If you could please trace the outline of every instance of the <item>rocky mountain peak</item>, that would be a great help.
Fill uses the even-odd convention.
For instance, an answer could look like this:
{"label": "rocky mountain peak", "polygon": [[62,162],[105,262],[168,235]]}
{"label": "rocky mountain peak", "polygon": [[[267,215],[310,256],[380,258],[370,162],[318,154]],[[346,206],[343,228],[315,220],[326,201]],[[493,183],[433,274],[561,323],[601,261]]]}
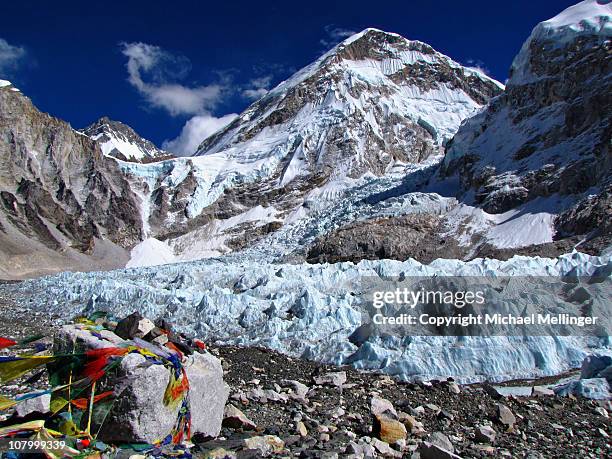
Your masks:
{"label": "rocky mountain peak", "polygon": [[432,47],[422,42],[409,40],[396,33],[392,33],[373,28],[368,28],[348,38],[335,47],[332,53],[344,59],[351,60],[361,60],[367,58],[379,60],[386,58],[392,58],[397,57],[403,51],[413,51],[425,54],[435,54],[436,52]]}
{"label": "rocky mountain peak", "polygon": [[143,138],[138,134],[129,126],[121,122],[112,120],[106,116],[104,116],[86,128],[80,131],[99,143],[104,154],[124,161],[141,162],[147,162],[156,160],[165,159],[172,156],[160,149],[152,142]]}
{"label": "rocky mountain peak", "polygon": [[215,154],[223,151],[239,162],[267,161],[267,171],[281,176],[280,180],[283,185],[299,175],[316,174],[334,168],[336,176],[358,177],[366,173],[383,174],[397,162],[418,162],[435,152],[453,136],[461,122],[502,90],[503,85],[476,71],[463,66],[425,44],[375,29],[367,29],[341,43],[279,85],[251,106],[223,130],[205,140],[198,149],[196,156]]}
{"label": "rocky mountain peak", "polygon": [[566,9],[554,17],[538,24],[523,45],[520,52],[515,58],[512,65],[508,85],[519,85],[536,81],[559,69],[557,65],[569,57],[579,55],[590,49],[599,47],[612,37],[612,3],[608,0],[585,0]]}

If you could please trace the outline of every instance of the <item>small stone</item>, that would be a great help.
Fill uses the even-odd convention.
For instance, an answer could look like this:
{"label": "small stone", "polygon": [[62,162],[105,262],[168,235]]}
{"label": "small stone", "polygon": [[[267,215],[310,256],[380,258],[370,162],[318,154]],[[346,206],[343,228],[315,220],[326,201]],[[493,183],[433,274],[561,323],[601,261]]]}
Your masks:
{"label": "small stone", "polygon": [[436,413],[440,412],[441,408],[434,404],[426,404],[425,407],[430,410]]}
{"label": "small stone", "polygon": [[228,404],[225,408],[224,417],[222,424],[223,426],[235,429],[252,430],[256,430],[256,424],[249,419],[246,415],[232,404]]}
{"label": "small stone", "polygon": [[258,450],[262,455],[266,455],[272,453],[279,453],[283,451],[285,445],[283,441],[278,437],[273,435],[266,435],[264,436],[258,436],[252,437],[245,439],[243,443],[245,448],[251,450]]}
{"label": "small stone", "polygon": [[376,396],[371,398],[370,405],[370,411],[372,415],[376,416],[380,415],[385,414],[394,418],[397,418],[397,412],[394,407],[392,403],[388,400]]}
{"label": "small stone", "polygon": [[488,454],[491,454],[495,452],[495,447],[488,445],[475,444],[471,447],[479,451],[484,452]]}
{"label": "small stone", "polygon": [[609,417],[608,413],[606,409],[602,407],[596,407],[594,410],[594,412],[604,417],[604,418],[608,418]]}
{"label": "small stone", "polygon": [[387,443],[376,438],[372,440],[372,446],[381,454],[386,457],[395,457],[400,458],[402,457],[402,453],[391,448],[388,443]]}
{"label": "small stone", "polygon": [[497,404],[497,420],[501,423],[509,427],[513,426],[516,422],[516,417],[512,412],[506,405],[502,404]]}
{"label": "small stone", "polygon": [[158,345],[162,346],[168,343],[168,339],[167,335],[163,334],[160,335],[152,339],[151,342]]}
{"label": "small stone", "polygon": [[602,428],[598,428],[598,431],[600,435],[604,438],[608,438],[609,436]]}
{"label": "small stone", "polygon": [[482,386],[483,389],[487,395],[495,400],[499,400],[503,398],[503,395],[499,393],[495,387],[488,383],[484,383]]}
{"label": "small stone", "polygon": [[33,413],[47,414],[50,410],[51,394],[44,394],[39,396],[32,398],[27,399],[19,403],[16,407],[16,412],[18,417],[23,418]]}
{"label": "small stone", "polygon": [[205,459],[234,459],[238,456],[234,452],[226,450],[226,449],[219,447],[205,453],[203,457]]}
{"label": "small stone", "polygon": [[496,438],[496,431],[492,427],[488,426],[478,426],[475,433],[475,438],[477,442],[484,443],[494,443]]}
{"label": "small stone", "polygon": [[425,432],[423,424],[415,419],[414,417],[406,413],[400,412],[399,414],[399,418],[410,431],[413,435],[420,435]]}
{"label": "small stone", "polygon": [[427,437],[426,441],[443,449],[451,452],[452,454],[454,451],[454,447],[449,439],[446,435],[441,432],[433,432]]}
{"label": "small stone", "polygon": [[566,429],[561,425],[556,423],[551,423],[551,425],[554,429],[558,430],[562,430]]}
{"label": "small stone", "polygon": [[115,329],[115,334],[124,339],[142,338],[154,329],[156,328],[154,323],[137,312],[136,312],[119,321]]}
{"label": "small stone", "polygon": [[533,386],[531,395],[535,397],[540,396],[554,396],[555,392],[551,389],[541,386]]}
{"label": "small stone", "polygon": [[330,435],[327,433],[321,433],[319,437],[319,440],[322,442],[328,442],[330,439]]}
{"label": "small stone", "polygon": [[441,410],[438,414],[438,417],[442,419],[454,420],[454,415],[449,412],[445,410]]}
{"label": "small stone", "polygon": [[302,421],[298,421],[296,424],[296,430],[298,434],[302,437],[306,437],[308,435],[308,431],[305,425]]}
{"label": "small stone", "polygon": [[461,390],[458,384],[454,382],[450,382],[448,386],[449,392],[453,394],[460,394],[461,392]]}
{"label": "small stone", "polygon": [[280,383],[285,386],[291,387],[294,393],[301,398],[305,398],[310,389],[309,387],[302,383],[298,381],[292,380],[284,380]]}
{"label": "small stone", "polygon": [[330,372],[320,376],[314,378],[315,384],[322,385],[332,385],[337,387],[341,387],[347,380],[347,375],[345,371],[339,372]]}
{"label": "small stone", "polygon": [[419,459],[460,459],[460,456],[457,455],[450,451],[440,447],[434,444],[424,441],[419,446],[416,453]]}

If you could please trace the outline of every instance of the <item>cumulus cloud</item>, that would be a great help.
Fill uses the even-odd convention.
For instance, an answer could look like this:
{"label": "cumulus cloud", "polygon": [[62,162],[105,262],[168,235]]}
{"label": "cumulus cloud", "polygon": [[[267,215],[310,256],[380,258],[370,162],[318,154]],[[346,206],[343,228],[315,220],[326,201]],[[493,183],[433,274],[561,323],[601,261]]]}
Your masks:
{"label": "cumulus cloud", "polygon": [[270,85],[272,81],[272,75],[266,75],[250,80],[246,88],[242,92],[243,97],[249,100],[255,100],[259,99],[267,94],[269,90]]}
{"label": "cumulus cloud", "polygon": [[194,154],[202,141],[217,131],[226,126],[238,116],[237,114],[229,114],[218,118],[208,114],[194,116],[187,121],[178,137],[174,139],[164,141],[162,147],[165,150],[181,156],[189,156]]}
{"label": "cumulus cloud", "polygon": [[17,69],[17,68],[26,56],[26,50],[22,47],[12,45],[0,37],[0,76],[7,76]]}
{"label": "cumulus cloud", "polygon": [[135,43],[121,43],[122,53],[129,59],[126,65],[128,72],[128,80],[145,98],[153,106],[167,110],[172,116],[200,114],[211,109],[218,104],[226,88],[221,84],[214,84],[202,86],[188,87],[168,80],[182,78],[190,71],[190,64],[187,58],[174,56],[160,47],[140,42]]}
{"label": "cumulus cloud", "polygon": [[333,25],[328,25],[324,27],[325,35],[327,36],[320,40],[320,44],[326,49],[329,49],[336,45],[345,39],[353,35],[358,32],[352,30],[340,27],[336,27]]}

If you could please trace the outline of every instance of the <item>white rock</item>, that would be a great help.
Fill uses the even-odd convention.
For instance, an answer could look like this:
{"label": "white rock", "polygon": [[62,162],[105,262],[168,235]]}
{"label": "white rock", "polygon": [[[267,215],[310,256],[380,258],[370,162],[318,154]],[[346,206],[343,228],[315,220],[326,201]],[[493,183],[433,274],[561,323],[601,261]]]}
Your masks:
{"label": "white rock", "polygon": [[50,411],[51,394],[44,394],[34,398],[30,398],[19,403],[16,407],[16,412],[18,416],[23,418],[32,413],[38,413],[45,414]]}

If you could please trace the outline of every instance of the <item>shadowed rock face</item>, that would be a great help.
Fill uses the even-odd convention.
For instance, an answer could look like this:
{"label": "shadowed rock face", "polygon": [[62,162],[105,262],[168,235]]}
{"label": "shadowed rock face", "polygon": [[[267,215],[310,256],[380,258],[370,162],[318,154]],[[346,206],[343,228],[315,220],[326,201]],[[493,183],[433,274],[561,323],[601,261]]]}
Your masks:
{"label": "shadowed rock face", "polygon": [[441,170],[443,176],[459,175],[463,192],[473,191],[476,203],[489,213],[501,213],[535,198],[555,194],[579,196],[591,188],[610,182],[612,162],[610,139],[612,135],[612,117],[609,108],[612,103],[612,61],[609,57],[612,47],[610,41],[597,36],[581,36],[561,47],[554,41],[530,41],[528,62],[532,76],[528,79],[511,77],[504,93],[492,101],[486,110],[466,123],[447,147],[447,155]]}
{"label": "shadowed rock face", "polygon": [[[37,110],[25,96],[9,86],[0,88],[0,255],[2,259],[2,270],[17,275],[34,272],[51,272],[63,269],[82,269],[111,266],[121,262],[122,248],[127,248],[140,241],[142,225],[136,200],[115,161],[104,157],[97,143],[74,130],[66,123]],[[104,246],[106,252],[113,248],[114,254],[106,261],[100,251]]]}

